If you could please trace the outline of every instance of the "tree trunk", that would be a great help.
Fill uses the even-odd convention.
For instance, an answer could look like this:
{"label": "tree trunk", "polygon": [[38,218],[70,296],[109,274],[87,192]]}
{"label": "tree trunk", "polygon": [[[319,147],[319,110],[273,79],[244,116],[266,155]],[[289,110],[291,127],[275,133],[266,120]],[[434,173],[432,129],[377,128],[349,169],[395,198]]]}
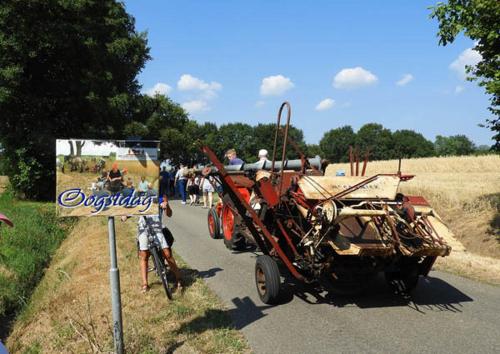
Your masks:
{"label": "tree trunk", "polygon": [[74,156],[74,149],[72,140],[68,140],[68,143],[70,147],[70,156]]}
{"label": "tree trunk", "polygon": [[76,141],[76,156],[80,157],[81,155],[83,145],[84,147],[85,141]]}

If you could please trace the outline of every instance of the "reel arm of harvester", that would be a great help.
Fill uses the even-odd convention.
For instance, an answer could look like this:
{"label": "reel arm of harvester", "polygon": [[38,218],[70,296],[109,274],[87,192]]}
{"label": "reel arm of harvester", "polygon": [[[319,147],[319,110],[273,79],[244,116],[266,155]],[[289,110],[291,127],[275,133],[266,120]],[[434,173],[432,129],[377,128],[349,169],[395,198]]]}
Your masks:
{"label": "reel arm of harvester", "polygon": [[[254,210],[244,199],[239,193],[235,184],[213,151],[208,146],[203,146],[202,150],[207,156],[217,169],[220,180],[225,190],[230,197],[233,203],[248,229],[251,233],[256,243],[264,254],[269,255],[270,251],[274,250],[283,263],[294,277],[300,280],[305,281],[304,277],[300,274],[292,263],[288,258],[273,236]],[[257,230],[257,226],[261,231]]]}

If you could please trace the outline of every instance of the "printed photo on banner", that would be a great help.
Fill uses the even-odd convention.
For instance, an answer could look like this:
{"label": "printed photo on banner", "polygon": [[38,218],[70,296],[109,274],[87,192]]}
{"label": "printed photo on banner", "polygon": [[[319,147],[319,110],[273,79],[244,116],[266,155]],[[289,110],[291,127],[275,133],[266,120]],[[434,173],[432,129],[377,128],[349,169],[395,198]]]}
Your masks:
{"label": "printed photo on banner", "polygon": [[158,212],[159,145],[159,141],[129,140],[57,139],[56,144],[56,201],[57,215],[62,217],[69,216],[109,216],[154,214]]}

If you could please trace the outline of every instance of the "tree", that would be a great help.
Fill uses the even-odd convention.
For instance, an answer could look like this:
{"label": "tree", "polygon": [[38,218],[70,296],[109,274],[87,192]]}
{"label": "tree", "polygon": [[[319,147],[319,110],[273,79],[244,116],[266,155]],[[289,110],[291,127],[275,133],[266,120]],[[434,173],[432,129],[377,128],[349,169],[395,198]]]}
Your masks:
{"label": "tree", "polygon": [[[273,151],[276,127],[276,125],[271,123],[267,124],[260,123],[253,128],[253,134],[256,144],[256,150],[254,151],[250,161],[256,161],[257,159],[258,150],[263,149],[268,150],[268,157],[271,161]],[[295,143],[305,155],[307,147],[304,140],[304,136],[302,130],[290,125],[288,133],[289,139]],[[278,135],[276,154],[276,160],[281,160],[284,135],[283,134],[283,129]],[[287,144],[286,158],[290,159],[294,159],[298,158],[298,152],[289,144]]]}
{"label": "tree", "polygon": [[224,153],[229,149],[233,148],[236,149],[238,157],[247,162],[255,161],[255,156],[258,150],[252,126],[244,123],[229,123],[220,126],[218,132],[218,143],[215,150],[221,160],[224,157]]}
{"label": "tree", "polygon": [[323,157],[333,162],[344,162],[348,161],[348,152],[349,146],[353,146],[356,141],[356,135],[353,130],[351,126],[344,126],[340,128],[333,129],[325,133],[320,141],[320,148],[324,155]]}
{"label": "tree", "polygon": [[160,159],[169,158],[176,162],[190,163],[193,160],[199,160],[201,153],[196,143],[204,138],[203,128],[198,125],[195,121],[189,119],[188,114],[179,104],[174,102],[166,96],[157,94],[153,97],[145,95],[141,96],[136,99],[136,110],[133,116],[133,120],[123,128],[125,137],[130,137],[155,140],[160,140]]}
{"label": "tree", "polygon": [[433,156],[435,152],[433,143],[425,138],[422,134],[416,132],[411,130],[397,130],[392,135],[394,146],[394,157],[398,158],[427,157]]}
{"label": "tree", "polygon": [[135,102],[138,95],[139,87],[136,76],[149,58],[146,35],[135,31],[133,18],[127,14],[122,3],[112,0],[89,1],[43,0],[3,0],[0,5],[0,109],[2,120],[0,127],[0,138],[5,150],[5,156],[8,161],[8,171],[13,187],[30,198],[54,199],[55,179],[55,138],[85,137],[100,138],[114,138],[123,137],[123,127],[133,119]]}
{"label": "tree", "polygon": [[444,137],[439,135],[436,137],[435,146],[436,154],[439,156],[454,156],[469,155],[475,152],[475,144],[464,135],[457,135],[448,137]]}
{"label": "tree", "polygon": [[319,145],[317,144],[308,144],[306,150],[306,155],[309,157],[313,157],[318,156],[323,157],[324,155]]}
{"label": "tree", "polygon": [[369,123],[362,126],[358,131],[356,135],[356,145],[359,147],[361,154],[368,150],[370,151],[370,160],[386,160],[397,157],[394,148],[394,144],[391,131],[385,128],[380,124],[373,123]]}
{"label": "tree", "polygon": [[439,23],[438,35],[440,44],[444,46],[454,42],[455,38],[461,33],[475,41],[474,49],[481,54],[481,61],[474,67],[468,67],[469,80],[478,80],[480,86],[484,87],[486,92],[491,95],[489,110],[493,113],[494,118],[486,120],[487,126],[496,133],[494,137],[495,143],[494,148],[500,151],[500,52],[500,2],[496,0],[449,0],[448,3],[439,3],[432,8],[431,18],[436,18]]}

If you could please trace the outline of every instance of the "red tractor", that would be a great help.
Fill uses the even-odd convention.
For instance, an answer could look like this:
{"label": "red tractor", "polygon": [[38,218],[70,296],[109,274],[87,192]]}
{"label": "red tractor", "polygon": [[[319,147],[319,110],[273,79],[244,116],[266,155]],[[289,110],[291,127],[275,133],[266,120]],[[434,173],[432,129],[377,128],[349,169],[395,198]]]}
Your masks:
{"label": "red tractor", "polygon": [[[319,158],[307,159],[288,136],[291,112],[289,103],[285,102],[280,107],[275,137],[272,160],[234,166],[224,166],[208,146],[202,148],[215,167],[204,169],[203,174],[212,177],[223,186],[222,202],[208,212],[208,223],[211,236],[215,238],[222,234],[226,245],[233,250],[254,244],[262,254],[256,258],[255,279],[258,293],[262,301],[269,304],[279,302],[281,275],[285,271],[297,280],[318,286],[326,290],[357,291],[367,285],[378,273],[383,272],[388,283],[400,292],[407,293],[416,287],[420,276],[427,276],[437,257],[449,255],[451,249],[444,240],[452,235],[443,221],[423,197],[404,195],[399,192],[399,184],[414,177],[400,172],[365,176],[367,155],[360,175],[358,157],[354,174],[353,154],[351,149],[351,177],[334,170],[336,166],[323,163]],[[281,161],[276,161],[277,142],[280,131],[284,136]],[[287,145],[292,145],[300,157],[296,160],[286,160]],[[286,126],[282,128],[280,122],[285,107],[288,113]]]}
{"label": "red tractor", "polygon": [[[219,195],[219,202],[209,210],[207,220],[209,233],[210,237],[216,239],[222,237],[227,248],[231,250],[243,250],[254,244],[246,231],[244,224],[229,197],[224,192]],[[233,175],[232,178],[239,193],[247,203],[250,203],[251,191],[244,184],[244,180],[239,179],[237,175]],[[243,182],[242,184],[238,182]]]}

